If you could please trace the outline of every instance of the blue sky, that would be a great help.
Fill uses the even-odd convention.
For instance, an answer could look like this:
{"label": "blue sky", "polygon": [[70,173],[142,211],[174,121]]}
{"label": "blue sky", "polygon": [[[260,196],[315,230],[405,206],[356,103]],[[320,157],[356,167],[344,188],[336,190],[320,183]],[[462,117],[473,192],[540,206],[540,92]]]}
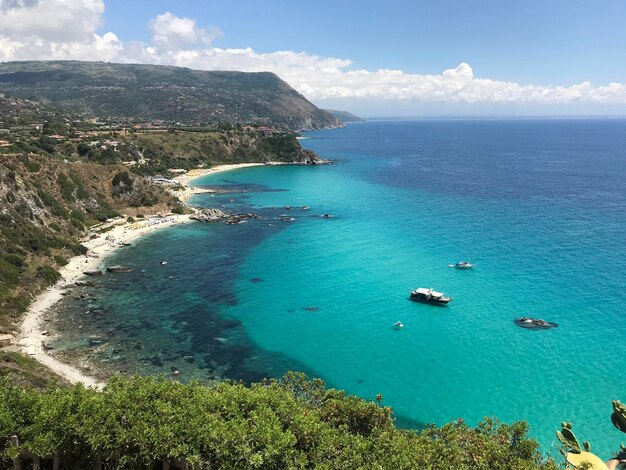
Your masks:
{"label": "blue sky", "polygon": [[319,106],[350,110],[366,116],[468,115],[626,115],[626,0],[497,1],[493,0],[394,1],[368,0],[357,2],[319,0],[315,2],[278,0],[225,2],[190,0],[0,0],[0,60],[67,59],[174,65],[204,70],[272,71]]}
{"label": "blue sky", "polygon": [[626,2],[618,0],[506,1],[364,1],[360,2],[326,1],[307,2],[278,0],[225,2],[221,1],[160,0],[136,1],[108,0],[102,30],[114,30],[124,40],[149,40],[148,20],[165,11],[196,19],[200,27],[218,26],[224,34],[214,42],[215,46],[232,48],[251,47],[257,51],[294,50],[322,56],[353,59],[355,67],[368,69],[391,68],[413,73],[437,73],[463,62],[469,62],[477,75],[523,84],[568,85],[587,80],[596,83],[622,81],[626,76]]}

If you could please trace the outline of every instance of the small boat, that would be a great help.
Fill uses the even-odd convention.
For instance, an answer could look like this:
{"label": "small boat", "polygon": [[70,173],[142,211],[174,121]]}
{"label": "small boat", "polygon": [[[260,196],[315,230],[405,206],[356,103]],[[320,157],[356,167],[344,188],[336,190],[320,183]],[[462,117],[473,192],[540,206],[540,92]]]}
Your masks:
{"label": "small boat", "polygon": [[419,288],[411,292],[410,296],[410,300],[425,303],[442,306],[448,304],[452,298],[446,297],[443,293],[435,291],[431,288],[430,289],[424,288]]}
{"label": "small boat", "polygon": [[398,321],[394,323],[394,327],[397,329],[400,329],[404,327],[403,323],[399,321]]}
{"label": "small boat", "polygon": [[559,325],[555,323],[548,322],[542,319],[537,319],[526,317],[520,317],[522,318],[515,319],[514,323],[518,326],[529,329],[548,329],[558,327]]}
{"label": "small boat", "polygon": [[465,270],[474,268],[474,265],[466,261],[460,261],[455,264],[451,264],[448,266],[461,270]]}

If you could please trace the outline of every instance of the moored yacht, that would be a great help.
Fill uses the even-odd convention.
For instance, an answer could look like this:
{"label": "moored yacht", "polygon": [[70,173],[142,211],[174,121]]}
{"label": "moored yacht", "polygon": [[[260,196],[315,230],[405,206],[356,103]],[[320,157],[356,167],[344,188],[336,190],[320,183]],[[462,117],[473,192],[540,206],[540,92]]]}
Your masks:
{"label": "moored yacht", "polygon": [[411,292],[410,299],[414,301],[436,305],[445,305],[449,303],[451,299],[450,297],[446,297],[443,293],[435,291],[431,288],[430,289],[424,288],[419,288]]}
{"label": "moored yacht", "polygon": [[520,317],[522,318],[515,319],[514,323],[518,326],[529,329],[548,329],[558,327],[559,325],[555,323],[544,321],[546,320],[526,317]]}
{"label": "moored yacht", "polygon": [[475,266],[474,265],[466,261],[460,261],[455,264],[451,265],[448,266],[453,267],[456,269],[464,270],[471,269]]}

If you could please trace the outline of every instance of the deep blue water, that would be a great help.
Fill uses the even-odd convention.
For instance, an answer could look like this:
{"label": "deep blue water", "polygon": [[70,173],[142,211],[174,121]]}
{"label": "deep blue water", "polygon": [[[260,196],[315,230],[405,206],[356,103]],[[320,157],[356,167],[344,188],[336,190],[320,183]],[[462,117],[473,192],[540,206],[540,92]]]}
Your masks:
{"label": "deep blue water", "polygon": [[[609,421],[612,398],[626,400],[624,377],[626,338],[625,247],[626,211],[626,120],[550,120],[460,121],[368,122],[337,130],[309,133],[303,145],[338,163],[322,167],[257,167],[203,177],[195,184],[231,190],[227,195],[196,197],[192,204],[260,214],[261,218],[234,226],[195,223],[157,232],[106,262],[134,265],[133,273],[103,276],[92,300],[66,301],[59,307],[71,312],[56,323],[62,334],[56,347],[84,351],[92,337],[91,360],[113,370],[149,373],[179,370],[181,379],[226,377],[249,381],[295,368],[371,400],[380,392],[403,424],[444,423],[462,416],[473,425],[486,415],[508,421],[526,419],[547,451],[562,419],[574,422],[578,437],[591,441],[596,451],[606,453],[617,448],[621,437]],[[436,288],[454,296],[449,307],[440,308],[408,302],[408,291],[419,286]],[[559,329],[531,332],[513,325],[513,318],[534,315],[560,324]],[[447,265],[465,258],[476,264],[474,271],[456,271]],[[297,219],[289,223],[276,218],[283,213]],[[397,319],[406,325],[400,332],[391,326]]]}

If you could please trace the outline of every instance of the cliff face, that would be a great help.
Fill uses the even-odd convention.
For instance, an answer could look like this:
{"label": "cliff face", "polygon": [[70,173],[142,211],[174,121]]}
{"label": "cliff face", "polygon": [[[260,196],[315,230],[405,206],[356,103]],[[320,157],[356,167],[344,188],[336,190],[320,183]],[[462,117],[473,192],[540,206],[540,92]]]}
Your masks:
{"label": "cliff face", "polygon": [[137,171],[150,170],[162,172],[169,168],[178,168],[191,169],[203,165],[262,162],[315,163],[320,159],[314,152],[303,149],[297,139],[292,134],[276,134],[269,137],[257,132],[228,131],[230,132],[183,132],[140,134],[121,136],[118,154],[127,154],[124,158],[145,162],[137,167]]}
{"label": "cliff face", "polygon": [[140,176],[129,174],[123,166],[68,163],[50,157],[31,155],[3,155],[0,161],[0,330],[8,330],[15,319],[27,306],[33,294],[43,287],[54,283],[58,278],[57,269],[66,263],[69,258],[85,251],[78,241],[90,226],[118,214],[118,210],[131,207],[139,211],[153,212],[178,206],[178,201]]}
{"label": "cliff face", "polygon": [[26,62],[0,63],[0,91],[12,96],[52,105],[68,112],[80,112],[102,117],[122,117],[137,120],[161,120],[194,124],[226,122],[231,123],[260,123],[292,131],[339,127],[343,124],[329,113],[318,108],[273,73],[266,72],[256,73],[217,71],[197,71],[179,67],[68,61]]}

